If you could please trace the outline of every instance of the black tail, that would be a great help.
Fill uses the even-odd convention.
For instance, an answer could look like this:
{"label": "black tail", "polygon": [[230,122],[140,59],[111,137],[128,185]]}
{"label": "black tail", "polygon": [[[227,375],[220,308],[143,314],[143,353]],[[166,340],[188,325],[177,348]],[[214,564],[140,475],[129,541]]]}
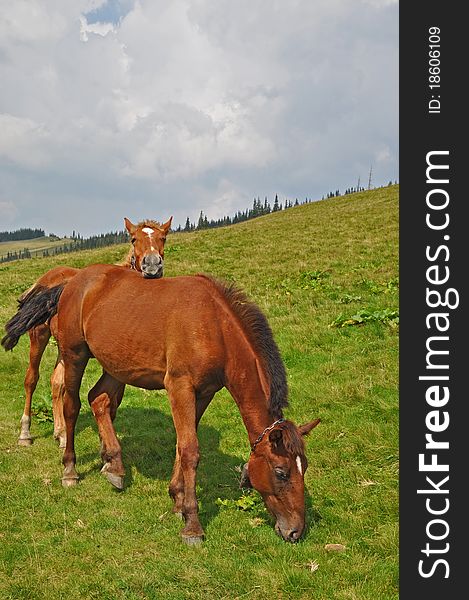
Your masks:
{"label": "black tail", "polygon": [[54,315],[57,311],[57,305],[65,284],[62,284],[51,288],[47,288],[42,286],[35,286],[23,297],[18,301],[19,307],[17,313],[9,320],[5,326],[6,334],[1,340],[1,344],[6,351],[13,349],[22,335],[34,327],[44,323]]}

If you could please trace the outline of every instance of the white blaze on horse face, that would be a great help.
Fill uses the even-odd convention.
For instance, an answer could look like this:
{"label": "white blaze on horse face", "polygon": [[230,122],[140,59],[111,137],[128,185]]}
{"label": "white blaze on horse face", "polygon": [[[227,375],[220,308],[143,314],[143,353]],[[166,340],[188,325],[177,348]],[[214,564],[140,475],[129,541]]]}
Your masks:
{"label": "white blaze on horse face", "polygon": [[[154,229],[153,229],[149,227],[144,227],[143,229],[142,227],[142,232],[146,233],[151,241],[152,241],[152,234],[154,233]],[[151,247],[151,251],[154,251],[154,248],[152,244]]]}
{"label": "white blaze on horse face", "polygon": [[302,465],[300,456],[297,456],[296,458],[296,462],[298,470],[301,476],[303,474],[302,469]]}

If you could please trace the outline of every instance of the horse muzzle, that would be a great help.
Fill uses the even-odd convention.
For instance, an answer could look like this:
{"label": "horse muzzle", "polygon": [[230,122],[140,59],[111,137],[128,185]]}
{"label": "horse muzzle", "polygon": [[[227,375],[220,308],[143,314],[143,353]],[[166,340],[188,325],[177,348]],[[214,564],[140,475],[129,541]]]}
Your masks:
{"label": "horse muzzle", "polygon": [[159,278],[163,276],[163,260],[159,254],[147,254],[143,259],[141,265],[142,273],[144,278]]}
{"label": "horse muzzle", "polygon": [[276,533],[282,537],[286,542],[294,543],[298,541],[302,534],[304,529],[304,525],[284,526],[280,525],[278,520],[275,525],[275,529]]}

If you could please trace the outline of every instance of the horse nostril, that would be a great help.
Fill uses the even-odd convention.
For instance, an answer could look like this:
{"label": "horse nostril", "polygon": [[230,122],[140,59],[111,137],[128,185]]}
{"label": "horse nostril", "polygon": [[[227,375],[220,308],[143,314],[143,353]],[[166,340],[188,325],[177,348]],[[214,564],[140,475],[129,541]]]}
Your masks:
{"label": "horse nostril", "polygon": [[148,254],[143,257],[142,265],[146,267],[154,267],[158,266],[162,263],[162,259],[160,255],[152,254]]}
{"label": "horse nostril", "polygon": [[288,537],[289,541],[297,541],[299,537],[299,534],[297,529],[293,529],[288,533]]}

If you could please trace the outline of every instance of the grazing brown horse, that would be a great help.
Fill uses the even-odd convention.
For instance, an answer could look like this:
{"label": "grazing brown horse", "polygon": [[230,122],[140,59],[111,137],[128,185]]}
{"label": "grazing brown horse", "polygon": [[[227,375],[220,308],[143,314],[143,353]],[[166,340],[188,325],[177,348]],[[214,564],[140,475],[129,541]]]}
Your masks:
{"label": "grazing brown horse", "polygon": [[287,404],[287,384],[284,366],[267,320],[258,307],[240,291],[204,275],[173,277],[150,282],[120,267],[105,265],[94,265],[81,270],[66,286],[57,302],[58,287],[49,303],[50,311],[58,304],[58,341],[63,357],[65,373],[64,411],[67,441],[63,459],[63,486],[75,485],[78,480],[74,442],[75,425],[80,409],[79,388],[89,357],[95,357],[103,367],[103,375],[89,393],[88,399],[97,422],[102,444],[103,472],[115,487],[122,489],[125,474],[120,446],[112,424],[126,383],[146,389],[167,389],[177,436],[177,451],[169,492],[174,501],[174,512],[182,514],[186,523],[180,535],[188,544],[202,541],[204,533],[199,521],[196,494],[196,471],[199,460],[197,425],[217,390],[226,387],[236,402],[246,428],[252,450],[244,475],[244,485],[249,483],[260,492],[267,507],[276,520],[275,530],[287,541],[297,541],[305,527],[304,476],[307,465],[303,438],[320,420],[316,420],[300,427],[283,419],[282,410]]}
{"label": "grazing brown horse", "polygon": [[[152,220],[146,220],[134,225],[129,219],[125,218],[125,226],[131,237],[132,244],[127,257],[122,265],[140,272],[147,278],[157,278],[163,276],[164,244],[172,221],[172,217],[162,225]],[[39,379],[39,368],[43,354],[51,336],[56,337],[56,322],[58,318],[54,317],[48,321],[29,329],[30,345],[29,361],[24,382],[25,394],[25,401],[23,413],[20,423],[21,427],[18,445],[29,446],[34,442],[30,431],[32,398]],[[63,380],[63,364],[59,351],[51,379],[52,405],[54,424],[54,438],[58,441],[61,448],[65,448],[65,424],[62,411],[64,389]],[[19,312],[27,299],[33,296],[37,291],[59,285],[64,285],[78,273],[80,269],[64,266],[59,266],[48,271],[37,280],[19,299]],[[5,349],[11,349],[16,343],[17,337],[15,342]],[[1,344],[6,345],[6,337]]]}

